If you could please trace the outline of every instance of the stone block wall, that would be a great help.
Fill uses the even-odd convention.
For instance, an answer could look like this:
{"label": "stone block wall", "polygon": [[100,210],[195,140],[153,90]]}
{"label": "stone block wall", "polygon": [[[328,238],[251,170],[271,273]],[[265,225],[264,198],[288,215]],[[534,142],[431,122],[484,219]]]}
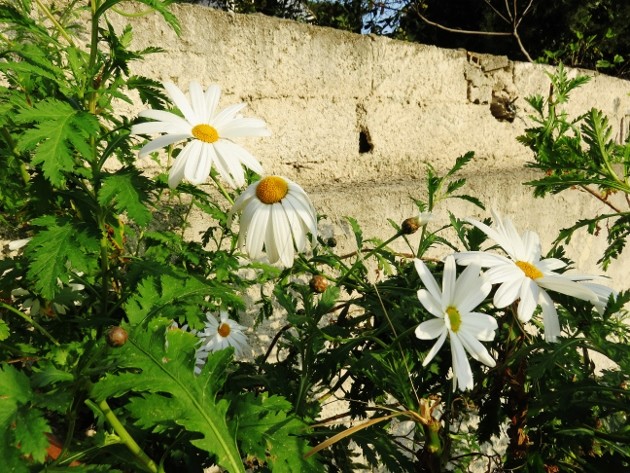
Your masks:
{"label": "stone block wall", "polygon": [[[521,231],[530,228],[538,232],[547,248],[559,229],[602,209],[591,197],[575,192],[537,200],[523,183],[537,175],[524,167],[532,154],[515,140],[531,123],[525,96],[548,93],[550,68],[462,50],[451,50],[317,27],[259,15],[235,15],[189,4],[172,7],[182,24],[182,36],[178,38],[157,13],[133,19],[135,47],[160,46],[166,51],[138,65],[133,71],[160,81],[171,80],[186,90],[189,80],[220,84],[224,92],[222,104],[247,101],[246,115],[265,119],[273,133],[273,137],[244,141],[245,146],[259,158],[268,173],[281,174],[299,183],[309,192],[319,212],[327,215],[320,228],[325,237],[334,235],[349,251],[353,249],[353,239],[343,216],[354,216],[360,223],[366,237],[385,238],[393,233],[387,218],[398,222],[416,213],[411,197],[425,198],[425,176],[427,162],[439,172],[448,170],[458,156],[474,150],[476,158],[467,168],[468,192],[480,197],[487,205],[511,216]],[[574,93],[567,111],[575,117],[594,106],[605,111],[620,139],[627,137],[630,120],[630,83],[589,71],[579,71],[592,76],[592,81]],[[574,239],[568,253],[583,271],[600,272],[595,263],[605,245],[605,240],[584,233]],[[439,207],[437,225],[447,222],[447,210],[461,216],[489,216],[466,203],[453,200]],[[619,277],[626,275],[630,256],[625,256],[611,267],[609,274],[617,279],[615,286],[624,287]],[[121,27],[128,19],[111,15],[110,20]],[[135,114],[141,107],[121,108],[121,112]],[[516,114],[511,118],[508,103],[513,103]]]}

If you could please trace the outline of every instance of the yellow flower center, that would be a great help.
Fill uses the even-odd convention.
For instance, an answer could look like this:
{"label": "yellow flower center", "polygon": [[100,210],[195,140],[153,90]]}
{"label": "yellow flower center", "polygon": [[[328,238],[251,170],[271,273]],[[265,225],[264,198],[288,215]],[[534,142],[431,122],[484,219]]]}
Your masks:
{"label": "yellow flower center", "polygon": [[457,333],[461,325],[461,316],[458,310],[454,306],[449,306],[446,310],[447,315],[450,323],[451,330]]}
{"label": "yellow flower center", "polygon": [[192,132],[193,136],[201,141],[208,143],[213,143],[219,140],[219,135],[216,129],[210,125],[204,124],[200,124],[193,127]]}
{"label": "yellow flower center", "polygon": [[258,184],[256,190],[256,197],[262,202],[266,204],[272,204],[280,202],[288,193],[288,184],[286,180],[278,176],[269,176],[262,179]]}
{"label": "yellow flower center", "polygon": [[543,273],[539,270],[533,265],[527,262],[521,261],[516,261],[515,263],[524,273],[527,277],[534,280],[543,277]]}
{"label": "yellow flower center", "polygon": [[218,331],[217,329],[219,335],[225,338],[229,336],[231,332],[231,328],[229,324],[225,323],[221,323],[218,328]]}

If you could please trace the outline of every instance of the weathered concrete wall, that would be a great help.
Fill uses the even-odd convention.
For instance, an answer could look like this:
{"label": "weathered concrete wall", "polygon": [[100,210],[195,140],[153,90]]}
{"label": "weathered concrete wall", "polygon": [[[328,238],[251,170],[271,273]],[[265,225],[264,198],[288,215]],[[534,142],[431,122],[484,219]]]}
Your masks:
{"label": "weathered concrete wall", "polygon": [[[281,174],[300,183],[310,194],[319,212],[328,216],[321,229],[326,236],[334,234],[341,243],[352,249],[352,239],[342,216],[356,216],[366,236],[386,237],[392,233],[386,218],[399,221],[416,213],[410,197],[424,198],[426,162],[440,171],[450,168],[456,157],[468,151],[476,152],[476,160],[468,168],[469,190],[491,207],[511,215],[520,229],[536,229],[547,246],[557,234],[557,230],[574,222],[576,218],[594,215],[600,207],[591,198],[578,192],[535,201],[523,183],[536,175],[523,167],[532,154],[515,140],[531,122],[527,118],[529,111],[524,96],[549,93],[548,67],[512,62],[502,58],[354,34],[256,15],[234,15],[187,4],[174,8],[184,31],[179,39],[157,14],[133,20],[136,47],[159,46],[167,50],[138,66],[134,71],[158,80],[171,80],[186,89],[190,80],[199,80],[202,84],[219,83],[224,90],[223,105],[243,100],[249,104],[245,114],[265,118],[274,136],[244,142],[259,159],[268,173]],[[630,83],[590,72],[593,81],[574,93],[568,111],[575,116],[595,106],[607,112],[617,133],[626,134],[630,116]],[[583,271],[598,271],[595,263],[606,243],[585,234],[574,240],[569,254]],[[513,122],[497,120],[489,109],[493,96],[514,101],[518,114]],[[488,216],[459,201],[450,201],[439,208],[437,224],[446,222],[447,209],[461,216]],[[613,276],[623,276],[630,259],[628,255],[610,269]],[[360,147],[360,135],[364,136],[367,146]],[[127,21],[112,16],[111,20],[120,24]],[[617,278],[616,287],[626,286]],[[623,118],[627,129],[619,129]]]}

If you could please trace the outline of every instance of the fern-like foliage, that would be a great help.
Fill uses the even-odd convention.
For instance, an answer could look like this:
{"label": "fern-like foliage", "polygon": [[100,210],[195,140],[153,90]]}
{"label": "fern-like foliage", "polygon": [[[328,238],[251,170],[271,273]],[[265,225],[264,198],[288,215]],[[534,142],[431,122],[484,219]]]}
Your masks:
{"label": "fern-like foliage", "polygon": [[148,200],[148,194],[151,187],[151,181],[142,175],[138,170],[132,168],[128,168],[119,171],[104,178],[102,186],[99,191],[98,199],[100,204],[105,206],[111,205],[120,213],[126,212],[128,216],[141,226],[145,226],[151,220],[152,215],[146,204]]}
{"label": "fern-like foliage", "polygon": [[29,471],[27,465],[21,460],[25,455],[31,457],[33,463],[40,464],[45,460],[46,452],[49,442],[46,434],[52,431],[41,410],[32,406],[36,395],[26,374],[7,364],[1,364],[0,369],[0,455],[3,471],[20,473]]}
{"label": "fern-like foliage", "polygon": [[245,472],[233,433],[228,427],[226,418],[229,402],[220,398],[219,393],[225,381],[228,367],[232,357],[232,349],[223,350],[209,356],[200,375],[193,374],[197,337],[181,330],[168,330],[168,323],[161,319],[149,325],[149,330],[142,329],[132,332],[126,344],[112,352],[113,363],[120,368],[117,373],[107,375],[93,386],[91,393],[94,399],[101,401],[111,397],[126,397],[125,409],[135,418],[137,427],[152,429],[160,426],[169,430],[179,426],[190,432],[194,432],[200,435],[191,440],[192,444],[216,457],[218,464],[232,472]]}
{"label": "fern-like foliage", "polygon": [[28,128],[21,136],[18,143],[18,151],[34,151],[32,162],[34,166],[41,165],[42,171],[52,184],[60,186],[64,183],[63,172],[71,172],[81,165],[80,156],[88,162],[94,161],[94,150],[90,142],[92,138],[99,130],[99,124],[96,118],[88,113],[77,110],[67,103],[53,98],[49,98],[36,103],[33,107],[22,110],[15,118],[16,123],[21,124],[33,123],[32,127]]}
{"label": "fern-like foliage", "polygon": [[36,234],[28,244],[26,254],[30,264],[27,274],[29,279],[45,299],[53,299],[61,289],[59,282],[68,283],[73,272],[79,272],[88,273],[97,267],[97,258],[99,247],[99,239],[81,223],[65,218],[57,218],[50,216],[45,216],[32,221],[34,225],[46,228]]}

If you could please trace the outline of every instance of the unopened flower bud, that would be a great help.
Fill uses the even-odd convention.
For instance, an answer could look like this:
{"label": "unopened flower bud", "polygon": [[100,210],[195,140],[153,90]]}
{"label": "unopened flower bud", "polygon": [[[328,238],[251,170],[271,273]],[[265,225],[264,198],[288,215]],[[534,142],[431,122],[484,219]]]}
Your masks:
{"label": "unopened flower bud", "polygon": [[433,218],[433,214],[430,212],[422,212],[416,217],[408,218],[403,221],[401,225],[401,229],[403,233],[408,235],[413,234],[420,228],[426,226]]}
{"label": "unopened flower bud", "polygon": [[126,330],[119,326],[115,326],[110,328],[107,332],[107,342],[110,346],[114,347],[118,347],[123,346],[126,342],[128,338],[128,334]]}
{"label": "unopened flower bud", "polygon": [[311,290],[315,293],[321,294],[325,291],[328,286],[328,281],[321,275],[314,275],[311,279],[309,283]]}

